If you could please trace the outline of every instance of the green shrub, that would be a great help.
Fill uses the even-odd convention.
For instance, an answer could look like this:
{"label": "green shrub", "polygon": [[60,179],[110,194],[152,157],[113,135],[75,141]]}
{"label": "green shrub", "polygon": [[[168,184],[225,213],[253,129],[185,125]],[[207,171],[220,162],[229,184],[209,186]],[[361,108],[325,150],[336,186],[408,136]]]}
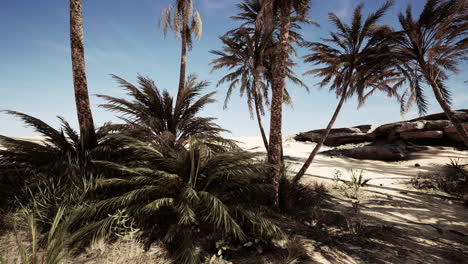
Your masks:
{"label": "green shrub", "polygon": [[178,263],[198,263],[201,258],[200,249],[207,249],[222,237],[245,242],[251,235],[268,240],[282,235],[281,229],[262,216],[261,203],[267,204],[272,194],[273,187],[265,182],[266,165],[255,159],[256,154],[240,151],[215,152],[208,145],[196,140],[190,140],[187,149],[179,149],[176,155],[164,156],[160,152],[144,143],[134,140],[129,146],[135,150],[135,158],[140,163],[129,166],[103,161],[98,163],[116,171],[116,177],[99,180],[99,187],[94,191],[108,194],[108,197],[96,200],[80,210],[80,222],[88,226],[82,237],[99,235],[100,231],[110,227],[109,215],[124,209],[134,220],[137,228],[141,230],[141,237],[147,246],[161,239]]}

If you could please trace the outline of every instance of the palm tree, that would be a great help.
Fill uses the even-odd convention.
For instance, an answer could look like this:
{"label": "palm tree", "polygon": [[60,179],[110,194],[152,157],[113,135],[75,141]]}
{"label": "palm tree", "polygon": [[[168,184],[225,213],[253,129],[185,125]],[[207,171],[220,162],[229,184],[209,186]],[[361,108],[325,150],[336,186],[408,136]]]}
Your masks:
{"label": "palm tree", "polygon": [[183,148],[191,137],[210,142],[213,148],[231,147],[235,147],[234,142],[223,138],[218,134],[226,131],[214,123],[215,118],[207,117],[198,117],[199,112],[208,104],[215,101],[211,98],[216,92],[212,92],[205,95],[201,95],[201,91],[208,86],[208,82],[204,81],[198,82],[195,75],[188,76],[184,90],[179,92],[179,96],[175,102],[172,96],[165,90],[161,92],[156,86],[153,80],[138,75],[139,88],[123,79],[114,75],[113,76],[125,90],[132,100],[128,100],[105,95],[96,95],[104,99],[108,102],[100,106],[105,109],[122,114],[121,119],[125,121],[125,124],[117,124],[109,126],[109,129],[115,130],[130,135],[146,142],[150,142],[161,151],[165,150],[170,151],[179,148]]}
{"label": "palm tree", "polygon": [[[345,101],[354,94],[358,94],[360,103],[363,104],[365,99],[376,89],[386,90],[392,94],[393,88],[389,86],[390,82],[400,81],[391,70],[390,55],[390,50],[389,46],[392,42],[392,30],[385,26],[380,26],[376,24],[393,2],[388,1],[375,12],[371,14],[362,22],[362,3],[355,8],[351,24],[343,24],[336,14],[330,12],[329,19],[337,28],[337,32],[330,32],[331,38],[323,40],[334,45],[316,42],[309,43],[308,45],[312,53],[305,56],[305,62],[312,62],[316,64],[324,65],[324,67],[309,71],[304,74],[313,74],[324,79],[318,84],[322,87],[330,84],[330,91],[335,91],[340,100],[331,119],[326,128],[321,138],[314,148],[308,158],[292,181],[296,184],[303,176],[326,139]],[[363,91],[367,88],[372,88],[371,92],[365,95]]]}
{"label": "palm tree", "polygon": [[241,95],[245,93],[247,97],[247,102],[251,118],[253,108],[255,109],[256,117],[263,141],[266,151],[268,151],[268,141],[262,123],[261,116],[264,115],[264,108],[268,95],[268,90],[264,81],[262,80],[261,75],[265,68],[262,64],[262,59],[264,48],[262,43],[243,28],[236,31],[225,35],[219,38],[224,43],[223,51],[209,51],[219,57],[211,62],[214,71],[225,67],[233,71],[220,79],[217,85],[218,86],[225,82],[230,82],[224,103],[224,108],[226,108],[233,89],[238,85],[240,90]]}
{"label": "palm tree", "polygon": [[306,17],[310,7],[310,0],[265,0],[262,2],[260,15],[257,19],[257,31],[263,30],[268,33],[273,32],[278,16],[279,18],[279,29],[278,42],[275,57],[275,62],[273,66],[273,75],[270,123],[268,161],[272,166],[272,180],[276,189],[274,201],[274,207],[278,208],[279,204],[279,182],[281,177],[282,159],[282,108],[285,86],[285,80],[287,72],[287,65],[291,48],[291,40],[290,36],[291,26],[291,17],[296,16],[302,18]]}
{"label": "palm tree", "polygon": [[83,22],[82,24],[82,0],[70,0],[70,31],[71,53],[73,74],[75,97],[75,99],[79,124],[81,144],[83,149],[92,149],[97,143],[92,114],[90,106],[85,68],[84,51]]}
{"label": "palm tree", "polygon": [[162,11],[159,21],[158,26],[160,28],[163,22],[164,36],[166,36],[169,27],[173,31],[177,39],[181,39],[182,43],[181,50],[180,77],[179,79],[178,96],[184,88],[186,75],[187,48],[190,52],[192,48],[192,35],[193,33],[198,41],[201,37],[202,31],[202,21],[198,12],[193,12],[193,0],[175,0],[174,6],[171,4]]}
{"label": "palm tree", "polygon": [[[209,51],[219,57],[210,62],[213,66],[213,70],[227,68],[232,71],[220,79],[217,86],[229,81],[228,89],[224,104],[226,108],[233,89],[237,86],[239,86],[241,96],[245,93],[247,97],[247,102],[251,116],[253,116],[252,111],[254,107],[259,127],[266,151],[268,151],[268,141],[262,123],[261,117],[264,113],[265,105],[269,106],[269,101],[268,96],[269,92],[268,87],[272,80],[271,66],[272,56],[275,47],[270,38],[266,39],[264,35],[257,34],[253,31],[243,27],[230,31],[220,38],[224,45],[223,50]],[[308,91],[308,87],[299,79],[295,75],[291,68],[296,64],[290,60],[288,64],[287,78],[296,84],[306,88]],[[285,92],[284,103],[291,104],[291,99],[286,90]]]}
{"label": "palm tree", "polygon": [[40,133],[43,138],[42,142],[36,142],[25,140],[12,138],[0,135],[0,143],[4,149],[0,149],[0,166],[5,166],[14,167],[16,171],[22,174],[41,173],[50,172],[57,173],[64,170],[70,163],[70,161],[76,162],[82,168],[89,168],[91,157],[101,159],[113,159],[117,157],[117,151],[109,148],[118,144],[107,137],[110,131],[106,125],[97,129],[95,133],[97,140],[97,145],[92,149],[82,149],[80,136],[63,117],[58,117],[61,123],[60,129],[56,129],[37,118],[20,112],[12,111],[3,111],[9,114],[18,117],[28,126],[32,127],[35,131]]}
{"label": "palm tree", "polygon": [[[109,216],[119,209],[125,209],[134,220],[138,228],[143,231],[143,238],[147,247],[157,240],[162,241],[174,256],[177,263],[200,263],[200,255],[196,248],[208,242],[213,243],[222,237],[243,241],[253,236],[265,239],[280,237],[282,233],[278,227],[262,216],[257,201],[271,194],[272,185],[263,183],[267,168],[263,162],[257,160],[255,153],[240,151],[214,152],[202,142],[191,139],[185,149],[180,149],[176,156],[167,157],[145,143],[129,139],[131,148],[135,150],[135,164],[125,166],[109,162],[100,163],[116,171],[115,176],[101,180],[99,187],[95,190],[98,194],[107,189],[113,189],[102,199],[80,210],[80,221],[84,223],[95,222],[87,227],[88,234],[95,234],[96,230],[105,229]],[[251,206],[253,201],[256,201],[256,209]],[[86,230],[82,230],[83,235],[86,236]]]}
{"label": "palm tree", "polygon": [[18,117],[27,125],[31,127],[44,138],[39,142],[17,139],[0,135],[0,145],[4,147],[0,151],[0,186],[7,187],[2,194],[2,200],[14,206],[33,208],[43,226],[49,227],[55,214],[60,206],[70,207],[83,201],[85,192],[94,182],[94,178],[104,173],[103,169],[91,162],[92,159],[107,160],[123,163],[133,159],[128,149],[123,147],[121,142],[109,137],[109,131],[106,125],[96,130],[97,145],[91,149],[83,149],[79,133],[74,130],[65,119],[58,117],[62,124],[57,130],[39,119],[23,113],[12,111],[4,111],[8,114]]}
{"label": "palm tree", "polygon": [[448,72],[458,73],[458,63],[467,58],[468,44],[467,32],[468,28],[467,7],[466,1],[460,0],[439,1],[435,0],[428,0],[417,20],[413,18],[410,5],[404,14],[400,12],[399,21],[402,28],[400,37],[396,39],[397,46],[394,54],[398,61],[397,67],[410,84],[408,105],[404,107],[404,111],[416,100],[420,115],[427,113],[427,102],[423,92],[424,83],[431,87],[438,102],[453,125],[466,146],[468,146],[468,138],[466,130],[452,111],[450,107],[450,93],[444,83],[449,77]]}

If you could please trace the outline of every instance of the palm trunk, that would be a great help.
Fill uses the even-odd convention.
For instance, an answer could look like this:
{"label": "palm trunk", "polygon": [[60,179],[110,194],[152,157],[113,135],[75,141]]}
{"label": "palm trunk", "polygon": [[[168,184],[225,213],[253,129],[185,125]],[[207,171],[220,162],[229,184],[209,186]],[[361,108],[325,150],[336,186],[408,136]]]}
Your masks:
{"label": "palm trunk", "polygon": [[426,78],[430,80],[430,83],[436,98],[446,115],[448,119],[449,119],[456,129],[457,133],[464,143],[467,148],[468,146],[468,138],[467,133],[460,121],[455,115],[452,111],[450,107],[447,103],[443,97],[438,85],[434,80],[430,79],[426,76]]}
{"label": "palm trunk", "polygon": [[334,123],[336,120],[341,109],[343,104],[344,104],[346,97],[347,87],[345,87],[344,91],[332,117],[329,123],[326,128],[325,132],[318,143],[317,144],[300,170],[295,176],[293,179],[293,184],[297,184],[304,175],[307,170],[318,152],[323,144],[327,138],[332,128]]}
{"label": "palm trunk", "polygon": [[90,104],[87,85],[87,81],[85,69],[84,48],[82,16],[82,4],[81,0],[70,0],[70,31],[71,53],[73,75],[75,99],[80,132],[80,137],[82,148],[83,150],[87,150],[97,145],[93,119]]}
{"label": "palm trunk", "polygon": [[254,87],[253,92],[255,107],[256,115],[259,127],[263,141],[266,150],[268,153],[268,141],[262,124],[259,98],[258,95],[257,91],[258,77],[255,73],[254,75]]}
{"label": "palm trunk", "polygon": [[181,55],[180,69],[180,73],[178,91],[177,97],[178,99],[181,93],[184,89],[185,85],[186,65],[187,55],[186,56],[187,50],[187,26],[183,24],[183,28],[181,36],[182,40]]}
{"label": "palm trunk", "polygon": [[278,56],[274,68],[274,82],[272,96],[270,122],[270,127],[268,159],[268,163],[272,165],[272,181],[275,187],[275,197],[273,206],[278,209],[279,207],[279,183],[281,175],[282,161],[282,107],[285,84],[286,68],[286,63],[288,56],[288,48],[289,32],[291,20],[290,16],[291,4],[287,3],[281,10],[281,27],[279,39]]}

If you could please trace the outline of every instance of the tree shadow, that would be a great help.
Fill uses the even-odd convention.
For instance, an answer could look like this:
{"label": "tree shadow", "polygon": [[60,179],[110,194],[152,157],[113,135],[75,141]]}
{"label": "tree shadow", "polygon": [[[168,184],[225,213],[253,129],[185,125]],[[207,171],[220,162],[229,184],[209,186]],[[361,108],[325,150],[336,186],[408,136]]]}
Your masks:
{"label": "tree shadow", "polygon": [[297,230],[296,234],[304,236],[313,241],[315,252],[331,263],[467,263],[468,257],[468,223],[468,210],[459,204],[454,203],[450,204],[442,197],[420,192],[405,192],[405,194],[393,195],[389,198],[388,193],[379,191],[380,186],[372,186],[361,191],[370,195],[370,199],[365,199],[361,202],[359,219],[362,223],[363,230],[361,234],[352,234],[348,230],[345,213],[352,210],[351,201],[341,198],[332,196],[324,206],[324,211],[327,215],[322,227],[307,227]]}

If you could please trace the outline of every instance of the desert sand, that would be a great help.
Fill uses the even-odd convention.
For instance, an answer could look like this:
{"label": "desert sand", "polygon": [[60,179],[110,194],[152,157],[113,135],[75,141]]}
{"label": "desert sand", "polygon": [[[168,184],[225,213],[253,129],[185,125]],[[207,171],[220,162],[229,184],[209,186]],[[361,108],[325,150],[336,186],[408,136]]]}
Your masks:
{"label": "desert sand", "polygon": [[[343,210],[349,210],[354,199],[348,199],[342,195],[342,190],[333,188],[334,184],[333,177],[336,170],[341,171],[341,179],[349,180],[351,169],[363,170],[364,179],[371,179],[366,187],[361,188],[359,199],[364,222],[372,226],[381,225],[389,228],[395,231],[395,237],[382,239],[376,242],[386,244],[383,251],[377,253],[376,258],[364,262],[369,263],[421,263],[468,263],[468,209],[452,198],[443,193],[434,191],[423,191],[412,188],[408,181],[419,173],[435,172],[453,159],[468,161],[468,152],[448,147],[428,147],[427,150],[413,153],[408,161],[388,162],[369,160],[359,160],[346,157],[318,154],[301,181],[306,184],[315,181],[323,183],[328,187],[334,204]],[[285,160],[289,163],[291,172],[298,171],[316,143],[296,142],[291,135],[283,138]],[[317,261],[321,263],[336,263],[338,257],[340,263],[360,263],[362,259],[358,260],[353,255],[360,250],[358,246],[355,250],[339,253],[333,249],[333,253],[316,250],[315,256]],[[244,150],[265,152],[261,137],[241,137],[236,139]],[[321,151],[332,149],[324,146]],[[421,165],[416,168],[415,163]],[[454,256],[445,256],[450,253]]]}
{"label": "desert sand", "polygon": [[[367,185],[362,187],[358,197],[362,224],[368,231],[365,238],[367,245],[362,245],[353,237],[348,241],[335,247],[308,239],[310,247],[309,253],[313,258],[314,263],[468,263],[468,209],[461,204],[460,200],[438,191],[417,190],[411,187],[408,181],[419,173],[435,172],[453,159],[458,159],[467,164],[468,152],[448,147],[429,147],[425,150],[413,153],[408,161],[392,162],[358,160],[346,157],[318,154],[302,180],[303,184],[323,183],[327,188],[332,208],[323,209],[343,214],[352,209],[352,203],[356,202],[356,198],[347,197],[334,180],[335,171],[341,171],[341,179],[350,180],[350,169],[363,170],[364,179],[370,179]],[[288,136],[283,139],[285,161],[288,163],[291,174],[298,171],[316,143],[294,141],[294,136]],[[261,137],[238,137],[234,138],[244,150],[265,153]],[[32,137],[27,140],[39,142],[44,138]],[[333,149],[324,146],[320,152]]]}

